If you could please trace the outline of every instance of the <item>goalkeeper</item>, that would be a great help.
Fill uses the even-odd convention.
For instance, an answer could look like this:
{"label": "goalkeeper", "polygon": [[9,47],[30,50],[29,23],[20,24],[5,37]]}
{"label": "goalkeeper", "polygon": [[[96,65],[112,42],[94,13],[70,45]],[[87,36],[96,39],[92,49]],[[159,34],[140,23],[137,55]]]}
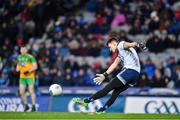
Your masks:
{"label": "goalkeeper", "polygon": [[22,99],[25,106],[24,111],[27,112],[25,111],[29,110],[29,105],[28,107],[27,99],[25,93],[26,87],[28,84],[28,89],[31,97],[32,103],[32,107],[31,112],[36,111],[35,102],[36,104],[36,98],[34,90],[35,74],[35,72],[37,68],[37,63],[35,57],[27,53],[27,48],[25,47],[21,47],[20,49],[20,53],[22,54],[18,55],[17,59],[17,63],[16,70],[18,72],[20,72],[19,87],[20,94]]}
{"label": "goalkeeper", "polygon": [[119,72],[116,77],[115,77],[102,89],[90,97],[84,99],[78,98],[73,98],[74,103],[78,103],[84,106],[88,106],[88,102],[89,103],[95,100],[103,97],[108,94],[111,90],[113,90],[112,94],[108,101],[105,104],[105,105],[98,110],[97,109],[97,113],[101,113],[106,111],[106,109],[110,107],[115,101],[119,94],[127,89],[131,86],[134,86],[139,78],[140,74],[140,63],[139,58],[135,49],[136,48],[140,48],[144,49],[145,46],[143,44],[139,44],[135,42],[129,43],[130,42],[120,41],[119,43],[118,39],[114,38],[112,38],[108,40],[106,44],[112,53],[113,52],[118,51],[119,53],[115,60],[114,61],[107,70],[107,71],[102,74],[96,74],[96,77],[93,79],[95,83],[99,85],[108,78],[109,74],[111,74],[121,62],[122,66],[123,65],[122,71]]}

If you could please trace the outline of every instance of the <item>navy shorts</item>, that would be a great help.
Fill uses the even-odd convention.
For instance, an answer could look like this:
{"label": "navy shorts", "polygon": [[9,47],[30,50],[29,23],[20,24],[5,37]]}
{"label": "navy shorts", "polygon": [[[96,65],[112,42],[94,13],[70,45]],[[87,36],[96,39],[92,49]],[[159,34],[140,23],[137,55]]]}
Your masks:
{"label": "navy shorts", "polygon": [[125,85],[134,86],[136,83],[138,79],[139,81],[140,73],[135,70],[131,69],[126,69],[122,70],[118,75],[117,73],[117,78]]}

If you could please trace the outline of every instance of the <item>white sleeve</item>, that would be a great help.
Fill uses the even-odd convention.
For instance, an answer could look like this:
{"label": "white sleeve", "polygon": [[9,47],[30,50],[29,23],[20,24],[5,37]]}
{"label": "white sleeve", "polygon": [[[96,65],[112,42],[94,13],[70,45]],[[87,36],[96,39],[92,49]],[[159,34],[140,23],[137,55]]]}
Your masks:
{"label": "white sleeve", "polygon": [[119,49],[124,49],[124,41],[123,41],[119,42],[119,43],[117,47]]}

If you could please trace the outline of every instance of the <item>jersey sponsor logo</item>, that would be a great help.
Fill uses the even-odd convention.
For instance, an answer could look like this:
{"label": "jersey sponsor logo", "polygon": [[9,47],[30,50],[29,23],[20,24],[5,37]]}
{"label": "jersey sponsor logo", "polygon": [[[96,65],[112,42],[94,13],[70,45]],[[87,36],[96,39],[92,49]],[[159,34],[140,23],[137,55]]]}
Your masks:
{"label": "jersey sponsor logo", "polygon": [[93,112],[97,111],[101,106],[102,108],[102,104],[100,100],[96,100],[93,102],[89,103],[88,107],[85,107],[78,104],[76,104],[71,100],[68,105],[68,111],[71,112]]}
{"label": "jersey sponsor logo", "polygon": [[20,62],[21,67],[22,66],[25,66],[26,63],[24,62]]}
{"label": "jersey sponsor logo", "polygon": [[146,103],[144,108],[146,113],[158,113],[165,114],[163,113],[170,114],[178,114],[180,113],[180,109],[179,111],[178,106],[176,102],[172,101],[169,102],[165,101],[158,101],[152,100],[150,101],[149,101]]}

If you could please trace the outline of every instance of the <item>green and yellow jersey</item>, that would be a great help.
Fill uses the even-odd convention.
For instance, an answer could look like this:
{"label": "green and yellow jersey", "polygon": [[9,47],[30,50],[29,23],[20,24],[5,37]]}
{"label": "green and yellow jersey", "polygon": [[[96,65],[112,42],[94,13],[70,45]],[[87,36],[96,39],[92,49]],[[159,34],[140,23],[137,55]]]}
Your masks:
{"label": "green and yellow jersey", "polygon": [[18,54],[17,61],[20,67],[20,78],[31,78],[35,79],[35,71],[32,72],[27,74],[24,74],[25,71],[30,71],[28,70],[32,69],[33,65],[31,64],[37,61],[36,60],[35,57],[29,54],[20,54],[19,56]]}

